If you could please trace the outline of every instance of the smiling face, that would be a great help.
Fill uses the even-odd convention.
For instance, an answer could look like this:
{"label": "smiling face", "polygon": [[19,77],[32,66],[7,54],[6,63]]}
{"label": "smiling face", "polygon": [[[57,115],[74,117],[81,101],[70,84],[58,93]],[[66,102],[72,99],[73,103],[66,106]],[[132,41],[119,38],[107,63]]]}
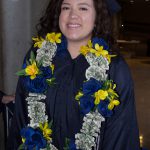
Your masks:
{"label": "smiling face", "polygon": [[61,12],[59,18],[59,26],[62,33],[64,34],[68,41],[87,41],[91,38],[93,29],[95,24],[96,12],[94,7],[93,0],[64,0],[62,3],[61,8]]}

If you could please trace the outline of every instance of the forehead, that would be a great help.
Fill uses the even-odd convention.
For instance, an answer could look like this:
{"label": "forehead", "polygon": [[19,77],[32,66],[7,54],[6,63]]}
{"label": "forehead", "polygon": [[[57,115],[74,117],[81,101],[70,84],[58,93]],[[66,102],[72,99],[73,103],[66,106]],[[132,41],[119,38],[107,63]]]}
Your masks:
{"label": "forehead", "polygon": [[88,4],[93,5],[93,0],[63,0],[62,3],[63,5],[63,3],[72,4]]}

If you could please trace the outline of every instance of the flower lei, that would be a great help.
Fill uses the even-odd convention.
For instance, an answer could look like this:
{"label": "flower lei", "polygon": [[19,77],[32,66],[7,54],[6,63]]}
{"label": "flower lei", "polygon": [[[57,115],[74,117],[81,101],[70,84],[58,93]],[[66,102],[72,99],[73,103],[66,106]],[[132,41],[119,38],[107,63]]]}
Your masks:
{"label": "flower lei", "polygon": [[[79,103],[81,109],[81,113],[84,115],[82,127],[79,133],[75,134],[75,141],[68,140],[67,144],[65,149],[78,149],[91,150],[93,147],[97,149],[100,141],[101,123],[108,117],[112,116],[114,107],[119,105],[120,103],[118,99],[119,97],[115,90],[116,86],[113,81],[108,79],[107,71],[109,70],[109,65],[111,61],[111,57],[115,56],[108,53],[109,48],[103,39],[94,38],[91,42],[91,39],[86,46],[82,46],[80,52],[84,55],[86,59],[89,64],[85,74],[87,80],[83,83],[83,87],[77,94],[75,98]],[[31,150],[35,148],[38,150],[42,149],[49,150],[58,150],[52,143],[52,137],[51,139],[52,132],[51,128],[52,122],[48,123],[48,117],[46,114],[46,110],[44,101],[46,97],[45,93],[49,85],[54,84],[55,79],[53,75],[54,71],[54,66],[52,63],[52,61],[55,56],[58,46],[61,42],[61,33],[47,33],[45,40],[41,37],[33,38],[34,43],[34,47],[38,47],[35,55],[32,50],[29,59],[24,64],[22,70],[17,73],[19,76],[23,76],[24,84],[29,93],[28,97],[26,99],[28,106],[28,117],[30,118],[30,122],[27,127],[21,130],[21,134],[23,143],[20,145],[20,149],[27,149]]]}

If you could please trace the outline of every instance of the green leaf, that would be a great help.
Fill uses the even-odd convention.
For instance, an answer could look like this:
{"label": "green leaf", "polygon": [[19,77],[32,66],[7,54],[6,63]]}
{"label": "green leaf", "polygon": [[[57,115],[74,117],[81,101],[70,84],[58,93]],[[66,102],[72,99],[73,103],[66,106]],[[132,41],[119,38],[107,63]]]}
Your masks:
{"label": "green leaf", "polygon": [[39,62],[37,64],[38,68],[42,65],[43,59],[39,60],[41,61],[37,61]]}
{"label": "green leaf", "polygon": [[109,89],[112,82],[112,80],[106,80],[103,85],[103,89],[105,90]]}
{"label": "green leaf", "polygon": [[49,128],[52,128],[53,121],[52,119],[49,123]]}
{"label": "green leaf", "polygon": [[24,144],[21,144],[18,149],[19,150],[24,150],[25,149]]}
{"label": "green leaf", "polygon": [[55,78],[50,78],[52,79],[47,79],[46,81],[50,87],[51,84],[52,85],[57,84],[53,81],[55,81]]}
{"label": "green leaf", "polygon": [[51,149],[49,144],[47,144],[46,149],[49,150]]}
{"label": "green leaf", "polygon": [[28,60],[26,60],[26,61],[27,66],[31,65],[30,64]]}
{"label": "green leaf", "polygon": [[35,56],[33,51],[31,51],[30,55],[30,59],[31,65],[35,60]]}
{"label": "green leaf", "polygon": [[65,150],[69,150],[69,146],[70,140],[71,139],[65,138],[65,147],[62,148]]}
{"label": "green leaf", "polygon": [[23,69],[19,71],[16,73],[18,76],[25,76],[26,74],[25,69]]}

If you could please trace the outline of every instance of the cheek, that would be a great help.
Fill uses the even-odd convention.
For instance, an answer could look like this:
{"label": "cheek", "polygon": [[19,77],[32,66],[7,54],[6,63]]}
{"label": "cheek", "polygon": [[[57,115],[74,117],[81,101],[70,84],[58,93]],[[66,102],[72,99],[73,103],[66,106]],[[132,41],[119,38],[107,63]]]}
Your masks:
{"label": "cheek", "polygon": [[94,10],[93,13],[91,15],[91,20],[93,24],[95,24],[96,18],[96,12]]}
{"label": "cheek", "polygon": [[91,27],[94,28],[96,19],[96,15],[95,12],[91,15],[90,19],[91,17],[90,21]]}
{"label": "cheek", "polygon": [[59,26],[60,30],[63,30],[65,26],[66,20],[66,19],[65,15],[61,14],[60,13],[59,20]]}
{"label": "cheek", "polygon": [[89,28],[93,29],[95,24],[95,15],[89,15],[85,17],[84,16],[83,20],[85,23],[85,25]]}
{"label": "cheek", "polygon": [[95,22],[96,17],[96,13],[95,10],[93,10],[89,11],[85,16],[84,14],[82,19],[87,20],[85,21],[91,23]]}

